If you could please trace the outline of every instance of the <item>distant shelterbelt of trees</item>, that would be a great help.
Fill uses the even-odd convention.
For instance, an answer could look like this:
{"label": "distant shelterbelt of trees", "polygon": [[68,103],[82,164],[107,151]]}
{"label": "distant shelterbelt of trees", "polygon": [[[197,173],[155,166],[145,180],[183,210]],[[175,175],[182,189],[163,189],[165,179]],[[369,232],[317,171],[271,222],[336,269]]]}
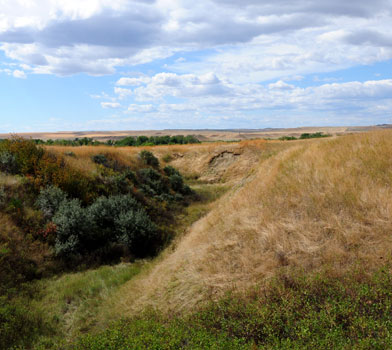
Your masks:
{"label": "distant shelterbelt of trees", "polygon": [[333,136],[329,134],[324,134],[321,132],[317,132],[315,133],[305,133],[301,134],[299,138],[292,136],[283,136],[279,138],[279,140],[288,141],[292,140],[296,140],[301,139],[299,140],[314,138],[321,138]]}
{"label": "distant shelterbelt of trees", "polygon": [[50,145],[75,146],[80,146],[87,145],[91,146],[98,145],[123,146],[147,146],[162,145],[185,144],[195,144],[201,142],[193,135],[178,135],[170,136],[152,136],[151,137],[145,136],[132,136],[126,137],[120,140],[108,140],[104,142],[98,141],[91,138],[86,137],[82,138],[76,138],[72,140],[68,139],[55,139],[57,140],[47,139],[49,140],[34,139],[35,144]]}

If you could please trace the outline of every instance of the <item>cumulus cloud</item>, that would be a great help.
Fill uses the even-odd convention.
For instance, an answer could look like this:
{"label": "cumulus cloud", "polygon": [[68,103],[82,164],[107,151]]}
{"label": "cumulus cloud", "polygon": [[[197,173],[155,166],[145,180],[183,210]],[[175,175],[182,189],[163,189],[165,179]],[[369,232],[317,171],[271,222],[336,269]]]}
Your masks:
{"label": "cumulus cloud", "polygon": [[2,73],[22,78],[32,74],[52,74],[63,76],[84,73],[95,76],[116,74],[107,91],[91,97],[103,100],[101,107],[107,109],[119,109],[119,113],[127,113],[127,117],[146,113],[169,123],[169,116],[184,115],[200,118],[208,117],[216,121],[243,119],[268,111],[329,111],[347,109],[358,111],[370,110],[379,113],[391,110],[387,98],[391,95],[390,80],[342,82],[336,77],[324,77],[323,73],[385,61],[392,59],[392,37],[390,32],[392,17],[392,0],[358,0],[354,3],[338,0],[320,1],[298,0],[202,0],[195,2],[184,0],[99,0],[80,1],[42,0],[18,1],[2,0],[1,4],[0,25],[0,49],[13,65],[0,69]]}
{"label": "cumulus cloud", "polygon": [[130,96],[132,96],[132,90],[123,88],[115,87],[114,90],[115,94],[119,96],[117,97],[120,99],[124,99]]}
{"label": "cumulus cloud", "polygon": [[[381,111],[380,105],[390,106],[389,100],[392,95],[392,80],[388,79],[359,82],[330,83],[307,87],[300,87],[281,80],[266,85],[249,83],[245,84],[235,84],[221,79],[212,73],[201,75],[187,74],[181,75],[170,73],[158,73],[139,85],[134,85],[132,92],[133,98],[142,104],[131,104],[127,112],[153,112],[159,115],[171,115],[174,119],[176,114],[189,113],[207,115],[213,113],[217,116],[229,115],[233,116],[250,112],[257,113],[268,110],[291,111],[333,111],[350,109],[362,112],[370,108]],[[177,98],[177,103],[170,103],[172,98]]]}
{"label": "cumulus cloud", "polygon": [[[111,74],[116,71],[116,67],[142,63],[169,56],[178,51],[193,51],[226,46],[228,50],[219,51],[224,55],[216,55],[217,60],[230,58],[225,55],[233,44],[230,62],[223,61],[224,65],[219,74],[237,67],[246,71],[250,67],[244,67],[252,60],[236,59],[243,57],[251,57],[252,50],[258,51],[256,71],[267,72],[272,69],[276,71],[293,71],[303,64],[314,70],[320,69],[323,64],[329,68],[334,61],[343,61],[338,54],[346,52],[347,46],[373,46],[372,56],[374,60],[380,60],[379,48],[392,47],[389,34],[392,4],[392,0],[358,1],[354,4],[335,0],[314,2],[303,0],[286,1],[246,0],[240,2],[235,0],[203,0],[196,3],[185,0],[172,1],[162,0],[151,1],[93,0],[86,2],[51,0],[32,0],[27,3],[4,0],[2,4],[2,12],[5,19],[0,26],[0,47],[8,57],[32,66],[33,72],[66,75],[84,72],[94,75]],[[344,32],[342,37],[335,38],[338,50],[331,54],[330,47],[320,42],[323,34],[336,31],[339,27]],[[370,52],[352,49],[345,61],[353,65],[361,61],[361,57],[368,56]],[[372,28],[366,31],[352,31],[352,28]],[[123,79],[118,85],[133,84],[131,79],[126,83]],[[183,60],[177,60],[177,64],[188,64]],[[392,55],[389,51],[384,57]]]}
{"label": "cumulus cloud", "polygon": [[156,109],[155,108],[152,104],[130,104],[128,108],[128,112],[132,113],[134,112],[141,113],[152,112]]}
{"label": "cumulus cloud", "polygon": [[131,77],[123,77],[119,79],[116,83],[116,85],[122,86],[126,86],[141,85],[150,81],[150,77],[146,77],[142,76],[144,77],[137,77],[139,78]]}
{"label": "cumulus cloud", "polygon": [[121,104],[117,102],[101,102],[101,104],[102,108],[109,109],[116,109],[121,107]]}
{"label": "cumulus cloud", "polygon": [[14,70],[12,74],[15,78],[17,78],[26,79],[27,77],[24,71],[18,70]]}

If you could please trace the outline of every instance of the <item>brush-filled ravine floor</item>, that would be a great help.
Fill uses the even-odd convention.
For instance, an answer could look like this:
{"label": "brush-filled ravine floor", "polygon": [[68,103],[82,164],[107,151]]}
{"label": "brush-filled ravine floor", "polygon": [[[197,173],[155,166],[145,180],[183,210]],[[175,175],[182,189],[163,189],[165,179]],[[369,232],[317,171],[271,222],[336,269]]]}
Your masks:
{"label": "brush-filled ravine floor", "polygon": [[22,313],[26,312],[31,318],[27,317],[26,322],[32,324],[33,329],[29,329],[21,322],[20,334],[8,335],[22,338],[26,337],[20,348],[49,349],[68,348],[82,335],[99,332],[114,322],[118,321],[122,318],[113,313],[112,305],[116,300],[118,291],[128,282],[134,278],[148,274],[148,271],[174,249],[177,243],[186,232],[192,224],[208,213],[212,207],[213,203],[229,190],[229,186],[218,183],[212,184],[199,182],[193,179],[191,186],[198,196],[198,200],[193,202],[176,216],[175,224],[175,239],[157,258],[140,260],[133,262],[124,262],[116,265],[104,266],[94,269],[81,270],[80,272],[66,273],[54,277],[42,279],[27,286],[30,296],[20,296],[20,309],[14,311]]}

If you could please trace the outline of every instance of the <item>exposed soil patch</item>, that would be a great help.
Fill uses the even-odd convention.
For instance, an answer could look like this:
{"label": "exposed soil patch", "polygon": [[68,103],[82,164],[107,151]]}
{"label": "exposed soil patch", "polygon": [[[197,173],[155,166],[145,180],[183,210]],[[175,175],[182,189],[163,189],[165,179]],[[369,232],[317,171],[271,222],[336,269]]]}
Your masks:
{"label": "exposed soil patch", "polygon": [[241,154],[240,150],[225,150],[216,154],[209,160],[208,165],[208,170],[206,174],[203,178],[204,181],[211,182],[216,182],[220,180],[228,168],[238,159]]}

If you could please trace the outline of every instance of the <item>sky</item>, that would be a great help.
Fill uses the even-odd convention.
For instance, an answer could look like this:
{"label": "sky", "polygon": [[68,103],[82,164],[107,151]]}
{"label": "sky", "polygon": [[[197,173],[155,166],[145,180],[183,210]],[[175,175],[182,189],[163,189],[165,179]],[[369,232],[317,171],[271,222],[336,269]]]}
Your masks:
{"label": "sky", "polygon": [[359,0],[353,1],[331,0],[192,0],[0,0],[0,132],[177,129],[210,129],[368,125],[392,123],[392,0]]}

